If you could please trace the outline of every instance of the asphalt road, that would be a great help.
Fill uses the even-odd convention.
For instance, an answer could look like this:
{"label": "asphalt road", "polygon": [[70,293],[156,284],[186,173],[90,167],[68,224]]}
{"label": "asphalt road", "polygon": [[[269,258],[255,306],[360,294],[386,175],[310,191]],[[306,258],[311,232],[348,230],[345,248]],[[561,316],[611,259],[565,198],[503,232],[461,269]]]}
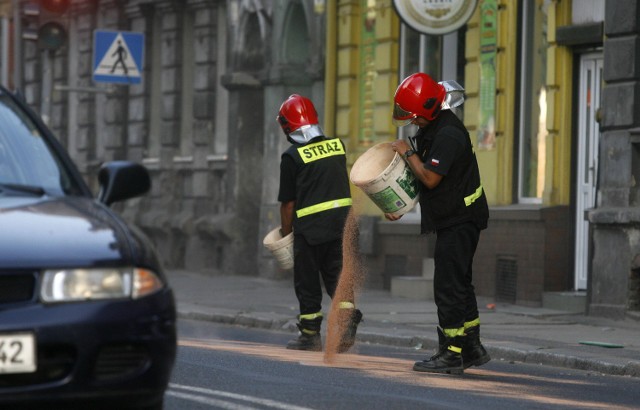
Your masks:
{"label": "asphalt road", "polygon": [[591,372],[494,360],[480,368],[469,369],[461,376],[424,374],[411,371],[413,362],[427,357],[430,352],[376,345],[357,345],[352,352],[334,357],[330,362],[320,352],[293,352],[283,348],[291,334],[204,322],[182,320],[179,325],[180,347],[170,386],[165,396],[165,410],[236,409],[277,409],[292,410],[317,409],[522,409],[637,409],[640,402],[640,392],[635,378],[596,374]]}

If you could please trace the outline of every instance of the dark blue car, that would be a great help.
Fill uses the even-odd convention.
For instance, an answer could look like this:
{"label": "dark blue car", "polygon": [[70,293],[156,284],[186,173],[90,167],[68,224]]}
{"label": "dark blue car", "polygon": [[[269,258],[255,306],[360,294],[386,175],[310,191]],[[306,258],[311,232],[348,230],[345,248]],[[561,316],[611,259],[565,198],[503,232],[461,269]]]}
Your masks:
{"label": "dark blue car", "polygon": [[0,87],[0,409],[26,405],[36,408],[78,407],[88,409],[101,407],[161,409],[163,396],[169,380],[176,353],[176,315],[174,297],[151,243],[140,231],[128,225],[108,206],[112,203],[144,194],[150,187],[149,174],[143,166],[131,162],[119,161],[104,164],[99,171],[100,192],[96,200],[66,152],[34,113],[10,92]]}

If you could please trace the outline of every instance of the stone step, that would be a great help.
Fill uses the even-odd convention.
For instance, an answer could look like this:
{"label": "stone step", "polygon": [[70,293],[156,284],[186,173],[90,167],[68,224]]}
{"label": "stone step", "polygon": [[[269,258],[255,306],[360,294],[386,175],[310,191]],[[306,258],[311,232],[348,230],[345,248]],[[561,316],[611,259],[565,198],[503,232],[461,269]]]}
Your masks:
{"label": "stone step", "polygon": [[564,292],[544,292],[542,306],[543,308],[563,311],[574,313],[586,313],[587,299],[586,291],[566,291]]}
{"label": "stone step", "polygon": [[401,297],[420,300],[433,300],[433,280],[428,278],[417,276],[395,276],[391,278],[391,293],[392,297]]}

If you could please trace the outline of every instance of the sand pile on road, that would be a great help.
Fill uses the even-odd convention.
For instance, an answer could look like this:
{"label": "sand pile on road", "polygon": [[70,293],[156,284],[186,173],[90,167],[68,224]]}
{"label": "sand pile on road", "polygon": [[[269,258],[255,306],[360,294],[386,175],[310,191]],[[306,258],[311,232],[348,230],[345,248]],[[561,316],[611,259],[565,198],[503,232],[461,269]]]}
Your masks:
{"label": "sand pile on road", "polygon": [[332,302],[328,320],[327,333],[327,339],[325,345],[324,361],[329,363],[335,360],[335,354],[337,354],[340,341],[348,325],[348,315],[338,315],[340,301],[351,301],[356,302],[356,297],[363,284],[365,275],[363,270],[358,247],[358,241],[359,231],[357,217],[352,206],[348,216],[345,225],[342,242],[343,256],[343,265],[338,284]]}

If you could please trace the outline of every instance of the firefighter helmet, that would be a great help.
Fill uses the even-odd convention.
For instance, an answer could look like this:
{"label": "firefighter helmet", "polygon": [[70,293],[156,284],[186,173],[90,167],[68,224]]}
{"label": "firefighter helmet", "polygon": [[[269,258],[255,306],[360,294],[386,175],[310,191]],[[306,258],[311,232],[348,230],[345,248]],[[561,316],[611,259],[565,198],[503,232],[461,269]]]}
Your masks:
{"label": "firefighter helmet", "polygon": [[395,94],[394,101],[393,121],[395,125],[402,126],[409,124],[417,117],[423,117],[430,122],[439,114],[446,96],[446,91],[445,86],[435,81],[428,75],[424,73],[415,73],[404,79],[398,87]]}
{"label": "firefighter helmet", "polygon": [[319,136],[323,135],[323,131],[318,124],[318,117],[317,112],[312,102],[307,98],[297,94],[293,94],[281,105],[277,119],[283,131],[287,137],[300,144],[304,144]]}

